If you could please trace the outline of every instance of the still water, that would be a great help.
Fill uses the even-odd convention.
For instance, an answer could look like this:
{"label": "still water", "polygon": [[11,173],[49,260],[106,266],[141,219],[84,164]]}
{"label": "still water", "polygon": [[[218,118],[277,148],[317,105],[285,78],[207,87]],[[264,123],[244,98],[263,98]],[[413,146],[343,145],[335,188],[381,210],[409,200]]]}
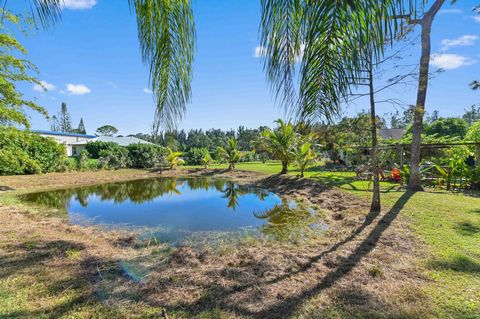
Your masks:
{"label": "still water", "polygon": [[290,202],[286,202],[273,193],[260,188],[244,186],[231,181],[200,177],[202,178],[157,178],[106,184],[23,195],[23,199],[28,202],[56,208],[67,214],[71,223],[83,225],[98,225],[114,227],[148,228],[160,241],[176,242],[196,235],[205,238],[206,234],[233,233],[252,231],[272,234],[277,237],[290,236],[301,228],[314,229],[318,224],[314,219],[314,211],[301,208]]}

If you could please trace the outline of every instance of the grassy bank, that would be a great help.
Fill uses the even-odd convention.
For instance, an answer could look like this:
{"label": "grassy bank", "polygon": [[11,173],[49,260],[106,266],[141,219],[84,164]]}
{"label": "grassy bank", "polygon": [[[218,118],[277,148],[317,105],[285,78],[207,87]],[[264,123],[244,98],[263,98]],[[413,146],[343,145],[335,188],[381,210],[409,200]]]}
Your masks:
{"label": "grassy bank", "polygon": [[[421,241],[428,245],[427,254],[420,261],[423,270],[431,280],[425,291],[430,295],[431,302],[435,304],[438,315],[443,318],[480,318],[480,192],[467,193],[453,192],[442,190],[429,190],[412,194],[404,204],[401,213],[412,221],[411,226]],[[371,186],[370,182],[354,180],[354,172],[331,172],[313,169],[305,173],[306,177],[340,188],[358,196],[369,198]],[[405,195],[404,191],[398,190],[398,184],[383,182],[381,186],[384,210],[388,209],[399,203]],[[265,163],[240,163],[237,167],[241,169],[272,174],[280,172],[282,166],[274,161]],[[289,174],[298,174],[297,170],[292,170]],[[220,165],[216,167],[226,167]]]}

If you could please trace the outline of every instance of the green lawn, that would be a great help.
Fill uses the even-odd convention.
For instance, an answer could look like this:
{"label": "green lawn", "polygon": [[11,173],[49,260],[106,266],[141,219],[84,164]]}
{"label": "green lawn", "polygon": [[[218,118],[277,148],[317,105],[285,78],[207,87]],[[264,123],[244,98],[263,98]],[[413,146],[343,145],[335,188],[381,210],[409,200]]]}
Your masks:
{"label": "green lawn", "polygon": [[[432,281],[425,289],[430,296],[440,318],[480,318],[480,193],[468,193],[450,192],[434,189],[429,191],[411,194],[400,213],[412,220],[412,227],[419,239],[427,245],[428,255],[422,258],[420,267]],[[355,174],[351,172],[331,172],[318,169],[313,169],[305,173],[306,177],[314,179],[345,190],[359,196],[370,197],[371,182],[366,181],[359,181],[354,179]],[[406,192],[398,190],[398,184],[381,182],[383,209],[391,208]],[[279,162],[257,163],[241,163],[237,165],[237,169],[248,170],[271,174],[280,172],[281,167]],[[294,169],[289,174],[299,174]],[[214,167],[227,167],[224,165],[218,165]]]}

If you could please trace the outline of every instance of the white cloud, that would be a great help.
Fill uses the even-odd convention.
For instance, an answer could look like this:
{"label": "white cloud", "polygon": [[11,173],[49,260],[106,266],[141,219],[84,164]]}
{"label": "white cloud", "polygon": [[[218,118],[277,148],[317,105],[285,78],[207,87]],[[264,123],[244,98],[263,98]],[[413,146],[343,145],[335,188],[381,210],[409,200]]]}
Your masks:
{"label": "white cloud", "polygon": [[[261,46],[257,46],[254,51],[254,55],[253,56],[257,58],[265,57],[267,54],[267,50],[265,47]],[[295,62],[300,62],[303,57],[305,46],[306,45],[302,44],[300,46],[300,50],[299,55],[295,58]]]}
{"label": "white cloud", "polygon": [[41,92],[44,91],[52,91],[56,89],[56,86],[52,84],[45,81],[40,81],[41,85],[37,84],[36,83],[33,87],[33,90]]}
{"label": "white cloud", "polygon": [[76,95],[82,95],[90,93],[91,91],[88,87],[82,84],[67,84],[67,91],[69,94]]}
{"label": "white cloud", "polygon": [[439,11],[441,12],[439,13],[443,13],[448,14],[446,13],[453,14],[458,14],[462,13],[462,10],[458,9],[443,9]]}
{"label": "white cloud", "polygon": [[480,23],[480,15],[476,15],[478,16],[474,16],[473,18],[476,22]]}
{"label": "white cloud", "polygon": [[143,91],[144,93],[151,94],[154,92],[148,88],[144,88]]}
{"label": "white cloud", "polygon": [[96,5],[96,0],[62,0],[61,4],[62,8],[70,9],[75,10],[80,10],[89,9]]}
{"label": "white cloud", "polygon": [[447,70],[454,69],[459,67],[471,65],[477,62],[467,57],[456,54],[442,54],[438,53],[432,55],[430,63],[435,66],[439,68]]}
{"label": "white cloud", "polygon": [[254,57],[259,58],[266,56],[266,48],[262,46],[257,46],[254,51]]}
{"label": "white cloud", "polygon": [[451,47],[458,46],[470,46],[475,44],[475,42],[479,37],[475,35],[464,35],[460,37],[455,39],[446,39],[442,40],[443,50],[447,50]]}

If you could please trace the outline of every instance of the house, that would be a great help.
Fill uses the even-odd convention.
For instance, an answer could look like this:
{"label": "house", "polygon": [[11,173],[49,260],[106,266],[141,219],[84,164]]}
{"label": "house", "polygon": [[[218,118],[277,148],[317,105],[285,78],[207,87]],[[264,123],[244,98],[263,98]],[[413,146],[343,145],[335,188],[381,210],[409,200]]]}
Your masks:
{"label": "house", "polygon": [[81,151],[85,149],[86,144],[89,142],[93,142],[97,141],[104,142],[111,142],[116,143],[121,146],[128,146],[132,144],[154,144],[132,136],[123,137],[105,136],[96,137],[90,140],[82,141],[75,142],[71,144],[72,148],[72,156],[76,156],[80,154]]}
{"label": "house", "polygon": [[379,129],[378,133],[381,138],[385,140],[387,139],[394,140],[400,140],[403,136],[405,132],[405,129],[403,128],[393,128],[387,129]]}
{"label": "house", "polygon": [[97,138],[97,136],[93,135],[80,134],[48,131],[40,130],[32,130],[32,132],[44,137],[52,138],[60,144],[65,145],[67,154],[67,156],[75,156],[79,154],[79,153],[74,145],[76,143],[85,143],[92,140]]}
{"label": "house", "polygon": [[82,150],[84,150],[87,143],[96,141],[117,143],[121,146],[128,146],[132,144],[153,144],[143,140],[132,136],[124,137],[102,136],[99,137],[94,135],[79,134],[47,131],[39,130],[33,130],[31,131],[40,135],[40,136],[49,137],[55,139],[59,144],[63,144],[66,148],[67,156],[78,156]]}

